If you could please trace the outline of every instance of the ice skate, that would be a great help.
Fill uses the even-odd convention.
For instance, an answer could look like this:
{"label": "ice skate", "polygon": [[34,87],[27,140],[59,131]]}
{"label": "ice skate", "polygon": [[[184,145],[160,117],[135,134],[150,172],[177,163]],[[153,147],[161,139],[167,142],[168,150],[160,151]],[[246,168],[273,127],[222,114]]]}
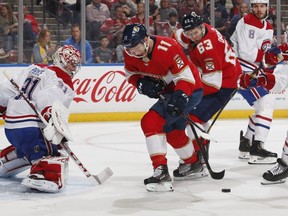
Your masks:
{"label": "ice skate", "polygon": [[277,161],[278,164],[264,173],[263,176],[263,181],[260,183],[263,185],[278,184],[283,183],[285,182],[287,177],[288,177],[288,166],[283,162],[281,158],[278,158]]}
{"label": "ice skate", "polygon": [[268,151],[263,148],[263,142],[259,141],[253,140],[252,145],[250,149],[250,157],[248,163],[249,164],[275,164],[277,159],[277,153],[275,153]]}
{"label": "ice skate", "polygon": [[150,192],[165,192],[174,191],[174,189],[171,183],[172,181],[171,177],[170,177],[167,165],[161,165],[154,169],[154,171],[153,176],[150,177],[144,180],[144,185],[146,185],[146,190]]}
{"label": "ice skate", "polygon": [[251,143],[250,145],[250,140],[244,136],[243,137],[243,132],[241,129],[240,133],[240,137],[239,150],[240,151],[239,154],[239,159],[249,159],[250,155],[249,153],[250,151]]}
{"label": "ice skate", "polygon": [[188,180],[195,179],[207,176],[208,175],[205,171],[204,167],[199,160],[195,163],[191,164],[186,164],[182,162],[180,162],[179,167],[175,170],[173,172],[174,180],[177,181]]}

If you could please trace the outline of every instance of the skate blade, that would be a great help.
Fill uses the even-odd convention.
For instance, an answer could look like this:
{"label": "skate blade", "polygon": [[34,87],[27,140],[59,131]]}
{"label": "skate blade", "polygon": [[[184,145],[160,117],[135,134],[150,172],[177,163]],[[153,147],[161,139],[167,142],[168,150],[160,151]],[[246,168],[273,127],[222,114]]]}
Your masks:
{"label": "skate blade", "polygon": [[249,159],[250,157],[250,156],[249,152],[239,152],[238,158],[241,159]]}
{"label": "skate blade", "polygon": [[146,185],[146,190],[149,192],[173,192],[174,190],[173,186],[172,186],[171,182],[165,182],[161,183],[151,183]]}
{"label": "skate blade", "polygon": [[269,181],[264,179],[261,181],[261,185],[269,185],[280,184],[285,183],[286,179],[281,179],[277,181]]}
{"label": "skate blade", "polygon": [[189,175],[182,177],[175,177],[174,175],[173,179],[176,181],[180,181],[191,180],[202,178],[208,176],[207,172],[205,170],[207,169],[205,168],[204,167],[202,171],[197,173],[193,173]]}
{"label": "skate blade", "polygon": [[248,163],[249,164],[259,165],[276,164],[277,160],[277,158],[275,157],[268,157],[252,156],[250,154],[250,157]]}

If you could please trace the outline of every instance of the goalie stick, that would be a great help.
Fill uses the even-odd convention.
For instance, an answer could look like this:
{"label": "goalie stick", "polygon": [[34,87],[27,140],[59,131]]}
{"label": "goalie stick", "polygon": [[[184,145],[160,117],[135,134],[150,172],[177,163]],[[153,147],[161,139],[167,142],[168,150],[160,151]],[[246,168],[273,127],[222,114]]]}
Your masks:
{"label": "goalie stick", "polygon": [[[112,170],[108,167],[107,167],[101,172],[97,175],[94,175],[89,172],[82,163],[77,157],[67,144],[67,142],[60,142],[61,147],[65,150],[70,157],[89,180],[93,183],[95,183],[95,179],[98,184],[102,184],[103,183],[109,178],[113,175],[113,174]],[[34,105],[24,93],[20,88],[16,82],[4,71],[3,72],[3,73],[10,82],[16,89],[27,103],[37,115],[40,119],[45,125],[48,125],[48,122],[46,120],[36,108]]]}

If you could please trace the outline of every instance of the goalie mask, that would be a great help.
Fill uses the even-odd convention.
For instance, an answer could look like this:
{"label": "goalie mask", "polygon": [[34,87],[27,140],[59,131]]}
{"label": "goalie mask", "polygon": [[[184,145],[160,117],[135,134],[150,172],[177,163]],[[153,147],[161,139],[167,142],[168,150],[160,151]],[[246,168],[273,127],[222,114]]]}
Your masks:
{"label": "goalie mask", "polygon": [[81,56],[80,52],[77,49],[70,45],[64,45],[57,50],[53,56],[53,63],[54,65],[59,67],[68,74],[72,77],[74,77],[76,73],[80,70]]}

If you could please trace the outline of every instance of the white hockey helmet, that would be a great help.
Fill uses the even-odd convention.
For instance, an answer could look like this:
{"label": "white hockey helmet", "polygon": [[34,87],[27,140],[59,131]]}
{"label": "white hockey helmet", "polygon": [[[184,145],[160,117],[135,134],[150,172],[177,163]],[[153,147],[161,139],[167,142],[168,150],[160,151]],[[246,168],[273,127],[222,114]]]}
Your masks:
{"label": "white hockey helmet", "polygon": [[80,52],[77,49],[70,45],[65,45],[61,47],[54,53],[53,58],[53,63],[54,65],[59,67],[68,74],[72,77],[80,70],[81,56]]}
{"label": "white hockey helmet", "polygon": [[269,0],[250,0],[250,5],[252,8],[252,4],[267,4],[267,8],[269,8]]}

